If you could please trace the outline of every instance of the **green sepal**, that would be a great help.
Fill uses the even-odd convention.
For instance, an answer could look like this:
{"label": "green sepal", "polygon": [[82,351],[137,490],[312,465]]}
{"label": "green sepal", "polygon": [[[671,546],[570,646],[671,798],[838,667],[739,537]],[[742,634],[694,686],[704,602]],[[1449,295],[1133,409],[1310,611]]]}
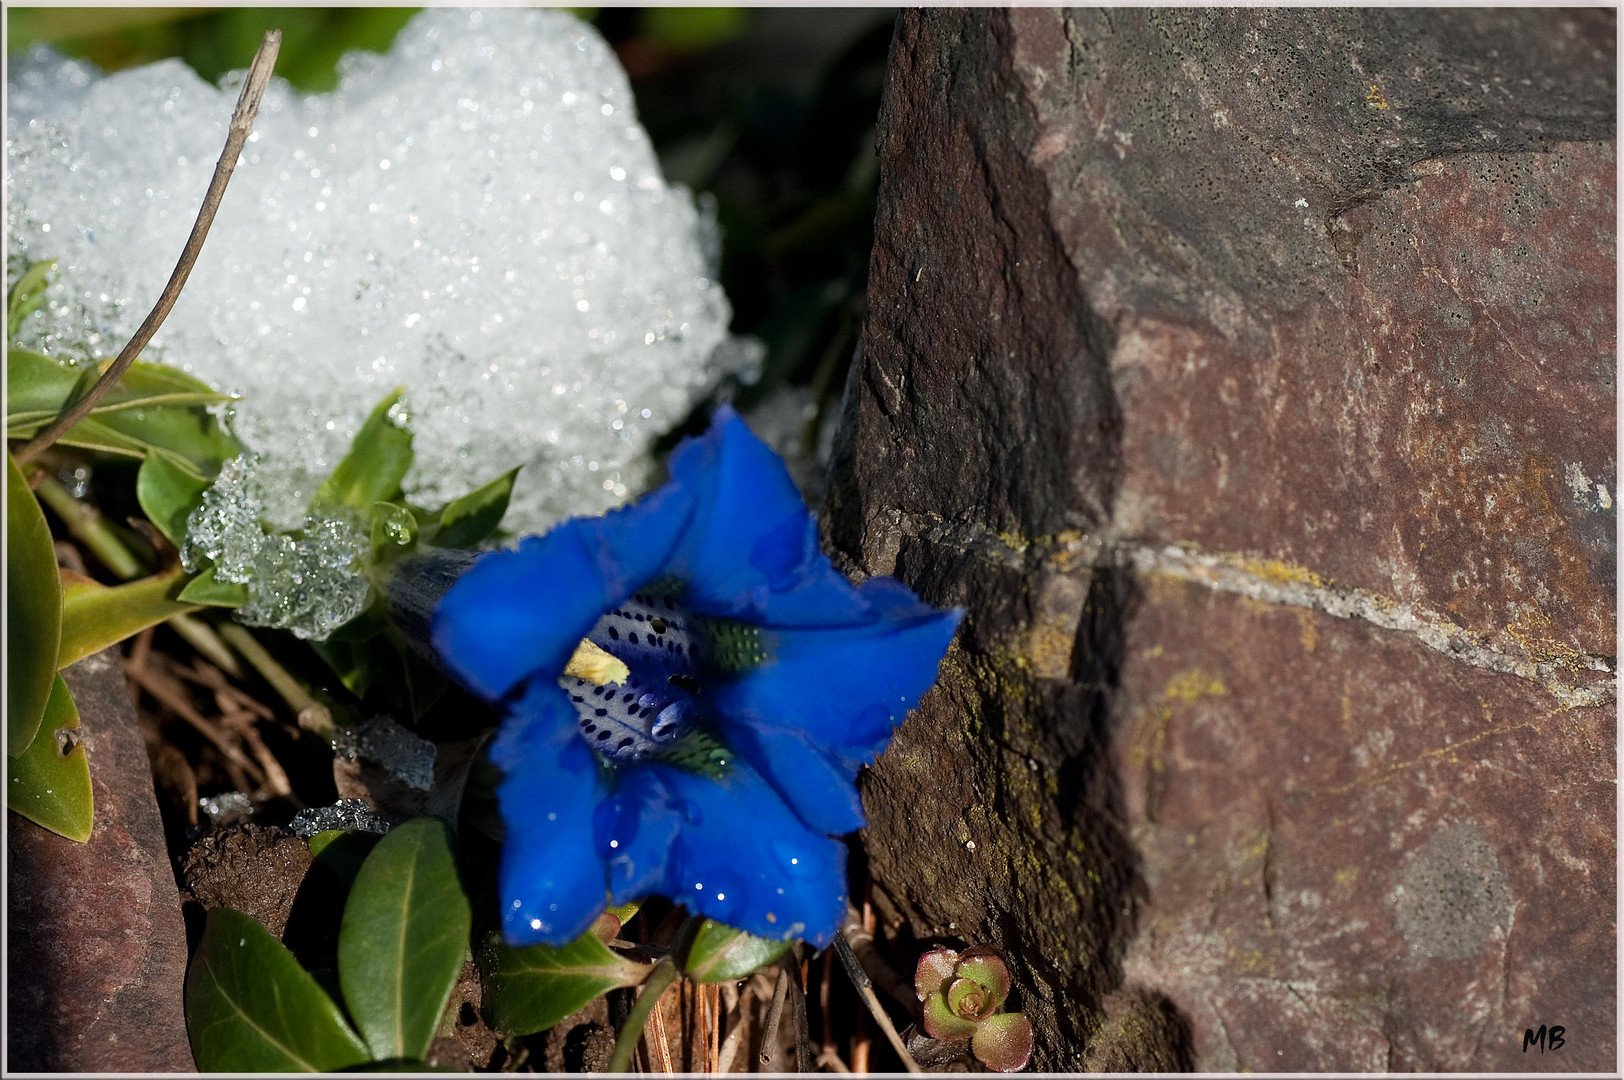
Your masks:
{"label": "green sepal", "polygon": [[347,454],[317,490],[316,504],[339,504],[364,509],[379,501],[397,501],[401,493],[401,484],[413,461],[412,437],[408,428],[396,418],[402,415],[404,388],[396,388],[375,407],[354,438]]}
{"label": "green sepal", "polygon": [[78,729],[80,717],[68,687],[60,675],[56,675],[39,733],[25,753],[8,762],[7,808],[53,832],[80,843],[89,840],[93,823],[93,795],[84,745],[74,742],[64,754],[57,738],[57,731]]}
{"label": "green sepal", "polygon": [[109,587],[79,575],[62,572],[62,631],[56,664],[60,669],[176,615],[197,611],[197,606],[171,598],[178,584],[187,577],[179,566],[171,570],[124,585]]}
{"label": "green sepal", "polygon": [[338,944],[338,971],[346,1006],[375,1058],[421,1058],[426,1054],[460,972],[468,943],[471,913],[459,879],[449,829],[438,819],[418,818],[395,828],[377,843],[357,874],[346,903]]}
{"label": "green sepal", "polygon": [[610,950],[604,942],[590,930],[562,947],[535,945],[515,948],[506,945],[494,934],[481,954],[481,965],[484,1000],[496,1029],[506,1034],[522,1036],[545,1030],[613,988],[639,985],[652,967],[623,957]]}
{"label": "green sepal", "polygon": [[741,979],[779,959],[791,947],[792,941],[763,939],[708,919],[701,924],[690,949],[683,972],[696,983],[715,983]]}
{"label": "green sepal", "polygon": [[470,549],[496,533],[506,512],[520,468],[516,468],[448,503],[439,511],[432,532],[424,537],[425,541],[441,547]]}
{"label": "green sepal", "polygon": [[232,583],[218,580],[215,566],[208,566],[189,580],[176,597],[179,602],[204,606],[235,608],[245,605],[250,597],[247,583]]}
{"label": "green sepal", "polygon": [[166,451],[153,449],[143,462],[137,474],[136,495],[142,511],[158,530],[178,548],[184,543],[188,518],[201,503],[203,495],[210,485],[208,480],[196,474],[189,465]]}
{"label": "green sepal", "polygon": [[185,1011],[192,1052],[201,1072],[333,1072],[368,1061],[366,1046],[345,1021],[338,1007],[281,943],[254,919],[228,908],[211,910],[186,977]]}
{"label": "green sepal", "polygon": [[24,753],[34,741],[52,693],[62,632],[62,591],[52,539],[41,508],[15,460],[9,455],[5,484],[7,505],[6,726],[6,750],[14,758]]}

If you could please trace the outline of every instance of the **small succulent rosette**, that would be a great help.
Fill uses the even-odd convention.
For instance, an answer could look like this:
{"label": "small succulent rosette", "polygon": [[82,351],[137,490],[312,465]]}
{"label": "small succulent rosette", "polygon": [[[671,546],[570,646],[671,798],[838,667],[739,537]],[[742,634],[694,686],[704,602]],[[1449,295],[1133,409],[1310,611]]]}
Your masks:
{"label": "small succulent rosette", "polygon": [[1000,1012],[1011,990],[1011,980],[1004,959],[994,948],[975,947],[960,953],[940,946],[921,956],[916,970],[915,989],[923,1005],[922,1025],[928,1037],[946,1043],[962,1043],[967,1040],[973,1056],[990,1070],[1012,1073],[1025,1068],[1033,1049],[1033,1028],[1021,1013]]}

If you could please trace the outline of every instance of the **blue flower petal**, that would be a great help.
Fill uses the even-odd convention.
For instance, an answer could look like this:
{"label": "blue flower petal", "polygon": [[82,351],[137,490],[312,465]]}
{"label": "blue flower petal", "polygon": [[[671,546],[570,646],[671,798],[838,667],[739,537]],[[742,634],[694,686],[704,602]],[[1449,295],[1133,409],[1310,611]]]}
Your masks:
{"label": "blue flower petal", "polygon": [[809,828],[826,835],[842,835],[862,828],[867,822],[854,780],[862,762],[830,756],[817,747],[801,731],[762,722],[723,724],[729,744],[769,782]]}
{"label": "blue flower petal", "polygon": [[597,762],[578,732],[575,711],[557,685],[538,676],[515,703],[490,754],[506,775],[496,792],[506,831],[499,876],[503,935],[510,945],[565,944],[587,930],[606,904],[605,873],[594,839],[593,810],[608,793]]}
{"label": "blue flower petal", "polygon": [[637,502],[599,518],[566,520],[541,537],[526,538],[517,549],[482,555],[439,602],[431,627],[435,649],[450,670],[474,691],[489,699],[500,698],[529,674],[542,671],[556,677],[599,616],[658,573],[693,513],[693,499],[678,485],[667,485]]}
{"label": "blue flower petal", "polygon": [[715,779],[656,764],[631,767],[620,771],[620,790],[626,794],[626,805],[641,808],[642,827],[664,831],[672,821],[679,823],[675,840],[668,847],[661,881],[653,889],[707,917],[766,939],[803,939],[819,949],[831,941],[846,911],[845,844],[807,828],[764,780],[744,762],[735,760],[724,777]]}
{"label": "blue flower petal", "polygon": [[[854,807],[856,771],[883,750],[896,726],[935,680],[939,663],[963,614],[958,609],[936,612],[912,600],[920,613],[852,627],[761,631],[767,662],[715,687],[715,711],[722,736],[778,789],[809,826],[841,833],[861,826],[861,807]],[[863,591],[882,594],[881,606],[893,611],[912,610],[901,605],[898,585],[869,582]],[[783,738],[789,731],[800,732],[799,741]]]}
{"label": "blue flower petal", "polygon": [[615,792],[598,809],[596,843],[608,872],[611,903],[618,905],[665,891],[669,859],[682,824],[682,816],[648,767],[632,766],[617,769]]}
{"label": "blue flower petal", "polygon": [[669,460],[672,479],[693,495],[697,505],[691,524],[672,553],[665,572],[688,583],[682,603],[704,614],[775,626],[817,626],[862,621],[873,617],[866,602],[819,550],[817,526],[778,455],[752,433],[727,404],[718,407],[706,435],[681,443]]}

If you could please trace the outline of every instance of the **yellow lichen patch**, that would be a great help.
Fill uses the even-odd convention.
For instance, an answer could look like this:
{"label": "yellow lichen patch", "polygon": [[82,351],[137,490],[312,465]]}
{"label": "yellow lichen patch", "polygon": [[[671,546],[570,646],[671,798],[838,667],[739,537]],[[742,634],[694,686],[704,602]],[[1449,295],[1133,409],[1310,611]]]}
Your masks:
{"label": "yellow lichen patch", "polygon": [[584,680],[598,686],[624,683],[629,676],[629,668],[625,663],[584,638],[577,647],[565,669],[564,675]]}
{"label": "yellow lichen patch", "polygon": [[1378,83],[1371,83],[1368,87],[1366,93],[1366,101],[1369,106],[1382,111],[1388,110],[1389,105]]}
{"label": "yellow lichen patch", "polygon": [[1170,700],[1191,701],[1203,698],[1228,696],[1228,689],[1220,677],[1200,669],[1191,669],[1176,674],[1170,679],[1163,692],[1163,697]]}
{"label": "yellow lichen patch", "polygon": [[1275,559],[1260,559],[1244,557],[1237,561],[1238,568],[1276,585],[1297,584],[1318,588],[1326,587],[1327,583],[1321,576],[1306,568]]}
{"label": "yellow lichen patch", "polygon": [[1319,640],[1319,634],[1315,619],[1315,613],[1306,609],[1296,609],[1296,614],[1300,627],[1300,639],[1305,650],[1309,652],[1315,651]]}

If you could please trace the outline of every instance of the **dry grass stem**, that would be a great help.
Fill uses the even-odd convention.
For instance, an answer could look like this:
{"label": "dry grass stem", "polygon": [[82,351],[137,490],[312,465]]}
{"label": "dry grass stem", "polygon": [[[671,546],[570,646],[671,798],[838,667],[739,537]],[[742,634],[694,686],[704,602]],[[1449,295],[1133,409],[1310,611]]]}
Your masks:
{"label": "dry grass stem", "polygon": [[262,769],[252,761],[214,724],[200,714],[190,701],[183,682],[173,676],[152,667],[133,668],[126,662],[127,676],[157,701],[196,729],[224,756],[228,773],[240,790],[250,791],[264,784],[267,778]]}

